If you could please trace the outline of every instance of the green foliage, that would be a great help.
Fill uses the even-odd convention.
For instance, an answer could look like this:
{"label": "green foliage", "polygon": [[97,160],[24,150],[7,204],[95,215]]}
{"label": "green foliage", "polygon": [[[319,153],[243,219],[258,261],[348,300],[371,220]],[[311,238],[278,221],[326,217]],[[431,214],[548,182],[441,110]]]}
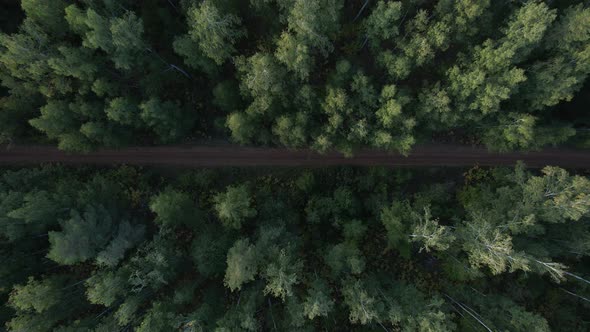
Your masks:
{"label": "green foliage", "polygon": [[60,290],[64,283],[63,278],[57,278],[45,279],[38,281],[30,277],[26,285],[16,285],[12,294],[9,300],[10,305],[16,309],[23,311],[34,311],[38,313],[44,312],[59,304],[63,295]]}
{"label": "green foliage", "polygon": [[[130,258],[129,267],[131,270],[131,274],[128,280],[134,293],[140,293],[146,289],[157,290],[167,285],[175,279],[180,271],[180,250],[165,236],[169,236],[164,232],[155,235],[153,240],[146,243],[134,253],[136,254]],[[130,302],[130,308],[134,308],[140,304],[138,299]]]}
{"label": "green foliage", "polygon": [[350,312],[349,317],[350,322],[354,323],[358,323],[362,325],[366,325],[374,321],[380,320],[380,316],[383,304],[374,296],[368,291],[360,280],[349,279],[351,280],[346,281],[343,287],[342,291],[344,298],[344,302],[347,306]]}
{"label": "green foliage", "polygon": [[132,125],[130,126],[138,125],[140,120],[139,116],[140,112],[137,103],[131,100],[130,100],[121,97],[111,100],[108,106],[105,110],[107,117],[111,120],[124,125]]}
{"label": "green foliage", "polygon": [[283,78],[285,77],[286,71],[271,54],[257,53],[248,58],[238,58],[236,61],[237,70],[241,77],[241,89],[243,94],[252,98],[253,101],[246,111],[247,114],[267,113],[271,111],[285,100],[286,94],[286,83]]}
{"label": "green foliage", "polygon": [[111,19],[110,30],[112,37],[112,43],[114,50],[113,60],[115,64],[115,67],[123,69],[131,69],[132,65],[141,57],[141,55],[145,50],[145,46],[142,37],[144,30],[142,21],[133,13],[128,13],[123,16],[115,19]]}
{"label": "green foliage", "polygon": [[294,255],[284,249],[279,252],[278,257],[276,257],[276,261],[271,262],[263,273],[264,276],[267,280],[267,284],[264,290],[264,294],[270,294],[283,300],[293,295],[293,287],[298,283],[300,278],[298,275],[302,267],[302,262],[295,259]]}
{"label": "green foliage", "polygon": [[203,1],[199,6],[190,8],[188,14],[188,22],[190,29],[188,34],[191,39],[198,44],[202,53],[213,60],[219,65],[226,61],[235,51],[233,44],[240,38],[246,34],[244,29],[240,29],[240,18],[232,14],[224,14],[215,6],[214,1]]}
{"label": "green foliage", "polygon": [[437,296],[429,297],[422,293],[413,286],[400,283],[394,286],[388,294],[387,300],[389,309],[387,314],[388,320],[392,323],[403,327],[403,331],[426,331],[430,332],[441,331],[451,331],[455,330],[455,325],[450,321],[451,315],[446,311],[443,299]]}
{"label": "green foliage", "polygon": [[132,248],[144,238],[145,228],[143,225],[134,225],[126,221],[121,221],[118,227],[117,233],[103,251],[99,252],[96,258],[96,262],[101,265],[112,267],[116,266],[124,257],[127,251]]}
{"label": "green foliage", "polygon": [[508,99],[511,95],[526,78],[524,70],[515,66],[529,55],[540,43],[547,29],[556,17],[555,12],[542,3],[529,2],[517,11],[503,30],[504,36],[498,40],[486,40],[481,46],[474,48],[474,53],[449,70],[447,75],[450,83],[449,91],[455,98],[457,111],[464,112],[469,110],[479,112],[484,115],[499,111],[501,102]]}
{"label": "green foliage", "polygon": [[171,189],[167,189],[167,190],[154,197],[150,203],[150,210],[156,214],[157,216],[156,220],[164,225],[179,225],[177,224],[193,225],[198,222],[199,214],[194,202],[191,198],[189,194],[183,192],[175,191]]}
{"label": "green foliage", "polygon": [[342,0],[330,0],[324,1],[312,0],[308,1],[300,0],[294,0],[287,19],[288,27],[286,31],[282,33],[277,45],[276,58],[290,70],[294,72],[300,79],[304,80],[308,78],[312,70],[314,64],[314,60],[313,56],[318,53],[325,57],[333,50],[333,46],[329,36],[339,30],[339,12],[343,5]]}
{"label": "green foliage", "polygon": [[409,207],[406,206],[398,202],[394,202],[391,207],[385,207],[381,212],[380,219],[385,228],[389,246],[397,249],[405,255],[408,255],[409,245],[408,237],[405,235],[407,231],[403,219],[409,212]]}
{"label": "green foliage", "polygon": [[226,266],[226,256],[230,247],[232,246],[231,237],[219,226],[216,225],[207,227],[201,228],[198,235],[195,238],[192,243],[191,255],[196,265],[196,268],[200,274],[206,277],[212,277],[221,275],[225,272]]}
{"label": "green foliage", "polygon": [[[520,163],[514,168],[475,168],[469,171],[446,169],[393,170],[386,168],[366,169],[350,167],[267,172],[226,169],[170,174],[123,167],[114,170],[57,166],[2,171],[0,175],[0,295],[6,299],[1,316],[7,329],[18,331],[114,331],[127,328],[142,331],[243,331],[278,330],[282,331],[349,330],[430,331],[585,331],[588,319],[585,301],[589,278],[585,261],[590,251],[590,182],[586,176],[554,167],[529,172]],[[240,222],[239,229],[219,224],[219,202],[238,197],[238,210],[256,211],[256,223]]]}
{"label": "green foliage", "polygon": [[151,99],[139,105],[141,111],[140,116],[147,126],[155,132],[160,141],[165,143],[172,142],[179,139],[185,134],[192,124],[192,116],[183,112],[178,103],[176,103],[169,101],[162,101],[157,98],[151,98]]}
{"label": "green foliage", "polygon": [[326,317],[333,309],[334,305],[334,301],[331,297],[330,292],[326,284],[323,280],[318,279],[313,282],[312,286],[308,290],[308,292],[304,302],[304,314],[311,320],[317,317]]}
{"label": "green foliage", "polygon": [[77,211],[71,211],[71,217],[62,223],[62,232],[57,232],[53,231],[49,232],[49,240],[51,248],[48,254],[49,258],[61,264],[68,265],[74,264],[92,259],[107,245],[112,234],[112,229],[114,221],[107,211],[102,207],[88,206],[82,214]]}
{"label": "green foliage", "polygon": [[227,267],[224,279],[224,284],[233,291],[240,290],[243,284],[253,280],[258,272],[258,263],[256,248],[245,239],[242,239],[235,242],[233,246],[229,250],[227,254]]}
{"label": "green foliage", "polygon": [[98,304],[109,307],[115,303],[120,298],[128,292],[127,280],[129,276],[127,271],[121,269],[116,271],[102,271],[94,275],[86,281],[87,290],[86,291],[87,297],[90,302],[94,304]]}
{"label": "green foliage", "polygon": [[347,273],[358,274],[362,273],[365,268],[366,264],[365,260],[361,252],[354,242],[344,242],[331,247],[326,254],[325,261],[335,275],[339,275],[343,273]]}
{"label": "green foliage", "polygon": [[402,16],[402,2],[397,1],[386,2],[382,0],[377,3],[377,4],[369,16],[364,21],[366,32],[366,36],[370,41],[372,47],[377,47],[379,43],[393,38],[399,35],[398,21]]}
{"label": "green foliage", "polygon": [[204,138],[230,138],[239,144],[259,144],[312,149],[322,152],[336,150],[350,156],[359,149],[372,148],[409,154],[414,145],[440,140],[483,144],[495,151],[530,150],[582,140],[589,120],[585,116],[563,112],[560,103],[572,100],[590,73],[589,7],[580,0],[569,0],[556,4],[540,1],[506,1],[496,5],[491,0],[373,1],[350,3],[340,0],[220,0],[163,2],[63,1],[22,0],[24,20],[0,36],[0,142],[50,140],[67,151],[86,152],[99,148],[154,143],[173,144]]}
{"label": "green foliage", "polygon": [[74,131],[68,132],[75,122],[74,114],[69,111],[70,107],[64,101],[54,101],[56,102],[51,102],[41,108],[41,116],[38,118],[30,120],[29,122],[33,127],[46,133],[49,138],[57,139],[61,147],[69,147],[71,150],[81,152],[90,150],[91,146],[90,142],[79,133]]}
{"label": "green foliage", "polygon": [[217,327],[214,331],[218,332],[245,331],[256,331],[260,329],[260,323],[256,317],[256,309],[260,300],[260,296],[256,292],[256,290],[251,290],[243,295],[244,299],[242,300],[225,313],[222,318],[217,321]]}
{"label": "green foliage", "polygon": [[439,221],[437,219],[433,219],[429,209],[425,207],[423,215],[413,214],[416,220],[414,223],[415,225],[410,236],[412,242],[419,242],[421,245],[420,251],[424,250],[428,252],[432,250],[441,251],[447,250],[451,245],[455,237],[451,233],[448,227],[439,225]]}
{"label": "green foliage", "polygon": [[590,9],[578,4],[579,5],[567,8],[548,32],[548,36],[545,45],[547,57],[534,63],[530,71],[530,76],[525,85],[524,96],[529,108],[536,110],[540,110],[546,107],[556,105],[563,100],[569,101],[574,97],[574,92],[579,90],[590,72],[588,57],[590,53],[590,48],[589,44],[590,36],[588,32],[590,28]]}
{"label": "green foliage", "polygon": [[27,18],[40,25],[48,31],[57,34],[61,34],[65,33],[64,29],[65,23],[63,15],[67,2],[59,0],[50,2],[39,0],[22,0],[21,3],[22,8],[26,14]]}
{"label": "green foliage", "polygon": [[148,311],[140,325],[138,327],[136,331],[141,332],[160,331],[171,330],[174,326],[174,320],[175,316],[173,312],[170,311],[172,308],[162,303],[156,302]]}
{"label": "green foliage", "polygon": [[233,187],[231,186],[226,189],[226,192],[217,194],[214,198],[215,209],[218,217],[226,228],[235,229],[240,229],[246,219],[256,216],[257,212],[252,206],[252,199],[246,185],[241,185]]}
{"label": "green foliage", "polygon": [[554,124],[550,126],[538,126],[536,117],[529,115],[523,115],[511,113],[506,116],[501,117],[499,121],[499,125],[487,131],[484,137],[485,142],[490,149],[505,152],[520,149],[527,149],[531,150],[538,149],[546,145],[552,144],[555,145],[561,142],[565,142],[569,138],[575,135],[576,131],[568,125],[560,126]]}

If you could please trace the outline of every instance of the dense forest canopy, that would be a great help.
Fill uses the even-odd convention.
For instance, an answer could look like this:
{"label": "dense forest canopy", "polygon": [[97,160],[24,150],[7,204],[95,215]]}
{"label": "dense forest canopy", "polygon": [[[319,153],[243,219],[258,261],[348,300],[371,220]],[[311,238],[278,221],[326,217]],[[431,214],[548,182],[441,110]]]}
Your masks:
{"label": "dense forest canopy", "polygon": [[[406,169],[340,167],[319,169],[146,169],[123,166],[101,168],[49,165],[27,168],[0,168],[0,326],[12,332],[171,332],[340,331],[441,332],[449,331],[590,332],[590,179],[588,172],[549,167],[532,171],[519,162],[514,168]],[[484,145],[493,151],[532,150],[562,144],[590,147],[590,117],[586,108],[590,97],[590,2],[583,0],[144,0],[4,0],[0,17],[0,142],[50,142],[67,151],[87,152],[97,148],[180,143],[214,138],[248,144],[342,152],[347,156],[364,147],[408,154],[417,143],[449,141]]]}
{"label": "dense forest canopy", "polygon": [[583,86],[590,69],[590,10],[587,1],[446,0],[356,1],[332,0],[147,0],[143,1],[87,0],[24,0],[8,2],[2,13],[0,41],[0,80],[4,95],[0,101],[0,134],[3,141],[46,138],[71,151],[88,151],[97,147],[171,143],[215,136],[242,143],[314,148],[320,151],[335,149],[350,155],[358,147],[373,147],[406,153],[418,142],[449,140],[483,144],[494,150],[536,149],[546,145],[575,141],[582,145],[590,123],[585,107],[571,111],[558,106],[572,99]]}
{"label": "dense forest canopy", "polygon": [[0,249],[3,262],[0,266],[0,295],[3,299],[0,316],[10,331],[42,332],[133,331],[151,332],[168,331],[412,331],[431,332],[454,331],[588,331],[590,327],[590,178],[553,167],[530,173],[521,164],[514,168],[457,170],[443,169],[402,170],[341,168],[309,170],[279,169],[270,172],[254,170],[198,170],[170,176],[128,167],[112,169],[75,169],[53,166],[16,170],[2,169],[0,176]]}

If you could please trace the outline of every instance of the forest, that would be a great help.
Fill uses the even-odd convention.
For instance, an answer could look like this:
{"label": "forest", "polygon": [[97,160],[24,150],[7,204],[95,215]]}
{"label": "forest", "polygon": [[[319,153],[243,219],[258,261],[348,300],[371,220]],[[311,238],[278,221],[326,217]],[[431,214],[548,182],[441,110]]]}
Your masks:
{"label": "forest", "polygon": [[177,172],[127,167],[99,169],[56,166],[0,170],[0,235],[1,241],[0,296],[4,299],[0,314],[9,331],[43,332],[130,331],[148,332],[171,331],[411,331],[432,332],[455,331],[581,331],[590,330],[590,180],[587,173],[575,173],[554,167],[529,171],[522,163],[513,168],[429,169],[350,168],[298,169],[206,169]]}
{"label": "forest", "polygon": [[585,103],[569,103],[578,93],[588,100],[590,88],[584,84],[590,70],[590,9],[587,1],[577,0],[447,0],[355,1],[333,0],[137,0],[5,0],[0,26],[0,139],[5,142],[36,142],[58,144],[62,150],[82,152],[102,147],[182,143],[213,139],[229,140],[242,144],[336,150],[351,156],[356,149],[370,147],[408,154],[415,144],[444,141],[482,145],[493,151],[534,150],[550,145],[590,146],[590,122]]}
{"label": "forest", "polygon": [[[567,170],[549,164],[537,170],[519,162],[509,167],[450,167],[366,167],[278,167],[210,168],[129,166],[119,162],[75,165],[63,163],[0,164],[0,329],[12,332],[256,332],[261,331],[510,332],[590,332],[590,166]],[[435,143],[449,146],[482,147],[494,153],[541,150],[547,147],[585,153],[590,146],[590,1],[577,0],[4,0],[0,6],[0,155],[18,144],[26,148],[56,146],[69,154],[119,148],[200,146],[219,142],[308,153],[329,152],[348,157],[365,148],[395,156],[411,154],[413,147]]]}

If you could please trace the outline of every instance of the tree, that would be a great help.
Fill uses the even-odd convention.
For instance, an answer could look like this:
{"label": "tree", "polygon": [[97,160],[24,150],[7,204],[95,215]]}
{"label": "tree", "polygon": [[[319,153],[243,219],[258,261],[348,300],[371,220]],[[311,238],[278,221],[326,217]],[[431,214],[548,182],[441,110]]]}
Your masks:
{"label": "tree", "polygon": [[[128,281],[133,292],[141,295],[144,290],[156,291],[172,282],[178,275],[181,271],[181,252],[164,228],[154,236],[151,241],[144,243],[129,260],[128,267],[131,271]],[[131,309],[135,310],[134,307],[140,305],[141,299],[133,300],[129,303]]]}
{"label": "tree", "polygon": [[299,275],[303,266],[301,261],[294,258],[292,254],[285,249],[281,249],[276,260],[273,260],[266,268],[263,273],[267,281],[264,291],[265,294],[270,294],[281,299],[284,302],[286,298],[293,295],[293,288],[300,280]]}
{"label": "tree", "polygon": [[119,326],[123,326],[127,325],[133,321],[138,310],[143,301],[142,297],[139,295],[133,295],[126,298],[124,302],[118,307],[114,314]]}
{"label": "tree", "polygon": [[530,271],[529,261],[523,253],[514,252],[512,245],[512,239],[508,234],[502,233],[500,229],[494,227],[488,221],[475,219],[466,223],[459,231],[464,242],[463,247],[469,255],[469,261],[473,267],[487,266],[493,274],[499,274],[508,270],[512,272],[517,270]]}
{"label": "tree", "polygon": [[227,188],[225,193],[219,193],[214,198],[215,209],[218,217],[224,226],[231,229],[240,229],[244,221],[249,218],[256,216],[257,212],[251,205],[252,201],[250,194],[246,185],[241,185],[239,186],[231,186]]}
{"label": "tree", "polygon": [[17,331],[23,331],[40,332],[50,330],[56,325],[57,321],[55,318],[41,315],[24,314],[16,317],[9,321],[6,325],[9,329]]}
{"label": "tree", "polygon": [[199,212],[194,201],[189,194],[168,188],[157,196],[153,197],[150,203],[150,210],[157,215],[157,221],[164,225],[179,225],[177,224],[194,225],[199,221]]}
{"label": "tree", "polygon": [[[465,318],[460,320],[459,328],[463,328],[472,323],[485,328],[497,330],[507,329],[524,332],[533,329],[537,331],[548,331],[550,330],[546,320],[541,316],[530,312],[508,298],[500,295],[480,296],[472,296],[473,292],[461,287],[456,290],[461,293],[457,295],[447,295],[447,297],[453,305],[463,312],[470,311],[475,316],[465,315]],[[460,297],[471,296],[467,301],[461,301]]]}
{"label": "tree", "polygon": [[105,109],[108,119],[114,121],[123,125],[136,126],[140,126],[141,122],[140,115],[140,111],[137,102],[122,97],[118,97],[110,101],[109,106]]}
{"label": "tree", "polygon": [[387,2],[380,0],[374,8],[369,16],[365,19],[364,24],[366,33],[366,37],[372,48],[377,48],[381,42],[393,39],[398,36],[399,32],[398,25],[399,25],[398,21],[402,18],[402,2],[396,1]]}
{"label": "tree", "polygon": [[198,44],[194,42],[188,34],[179,36],[175,39],[173,44],[174,52],[179,55],[184,59],[184,63],[191,68],[198,69],[202,71],[211,77],[215,77],[219,75],[219,69],[215,61],[203,54]]}
{"label": "tree", "polygon": [[224,283],[231,291],[240,290],[243,284],[252,281],[258,272],[258,266],[259,262],[257,258],[257,252],[255,247],[246,239],[240,239],[234,243],[234,244],[229,250],[227,256],[227,267],[224,279]]}
{"label": "tree", "polygon": [[548,31],[545,41],[544,50],[549,56],[545,59],[535,62],[529,71],[528,79],[523,90],[523,98],[532,110],[540,110],[547,107],[556,105],[563,100],[570,101],[573,97],[574,92],[580,89],[590,70],[588,58],[590,54],[589,47],[590,36],[587,32],[589,23],[590,9],[579,4],[568,8],[561,14],[558,20]]}
{"label": "tree", "polygon": [[425,207],[423,216],[415,214],[417,220],[410,236],[412,242],[417,242],[421,243],[420,251],[424,250],[428,252],[432,250],[443,251],[449,248],[454,239],[454,235],[449,231],[448,227],[439,225],[438,219],[433,219],[429,209]]}
{"label": "tree", "polygon": [[187,14],[190,29],[188,35],[196,43],[198,43],[200,49],[205,55],[213,60],[219,65],[223,64],[235,51],[234,45],[237,40],[246,35],[246,31],[240,27],[241,22],[240,18],[233,14],[222,14],[213,1],[206,1],[195,7],[190,8]]}
{"label": "tree", "polygon": [[142,225],[134,225],[126,221],[121,221],[118,227],[117,233],[103,251],[99,252],[96,258],[96,262],[101,265],[112,267],[116,266],[124,257],[127,251],[137,245],[143,239],[145,232],[145,227]]}
{"label": "tree", "polygon": [[244,144],[249,142],[255,137],[256,131],[256,125],[254,121],[246,114],[235,112],[227,116],[226,125],[230,129],[233,140],[239,143]]}
{"label": "tree", "polygon": [[587,215],[590,211],[589,201],[590,195],[590,181],[586,178],[579,176],[571,176],[566,170],[556,167],[548,167],[542,169],[543,177],[531,177],[524,186],[524,195],[535,201],[540,210],[539,217],[543,220],[550,223],[563,222],[570,220],[576,221]]}
{"label": "tree", "polygon": [[373,144],[374,146],[391,150],[396,150],[404,154],[408,153],[415,142],[414,133],[413,133],[416,122],[412,117],[405,116],[402,112],[403,108],[408,102],[408,98],[402,94],[399,93],[394,85],[383,86],[380,99],[381,106],[376,113],[381,129],[376,132]]}
{"label": "tree", "polygon": [[107,307],[111,306],[129,292],[127,281],[129,276],[129,271],[123,269],[119,269],[115,271],[102,271],[92,276],[85,282],[87,289],[86,294],[89,301],[94,304],[99,304]]}
{"label": "tree", "polygon": [[480,47],[476,47],[473,54],[460,60],[458,66],[454,66],[448,71],[447,76],[450,83],[449,91],[455,98],[455,108],[462,112],[478,110],[483,115],[498,112],[501,102],[508,99],[516,90],[519,85],[527,79],[523,70],[515,66],[524,59],[539,45],[547,29],[556,17],[555,12],[542,3],[530,2],[516,11],[505,29],[503,38],[495,41],[487,40]]}
{"label": "tree", "polygon": [[71,212],[71,217],[62,223],[62,232],[53,231],[49,232],[49,240],[51,247],[47,257],[57,262],[66,265],[70,265],[89,260],[95,258],[98,253],[107,245],[112,235],[112,227],[114,222],[108,212],[101,206],[88,206],[82,214],[75,210]]}
{"label": "tree", "polygon": [[158,98],[151,98],[148,101],[141,103],[139,107],[141,111],[140,116],[144,123],[155,132],[161,142],[172,142],[178,139],[184,135],[192,125],[193,121],[193,116],[184,112],[183,111],[178,103],[167,101],[162,101]]}
{"label": "tree", "polygon": [[22,205],[15,209],[6,213],[7,217],[20,220],[29,225],[27,228],[29,229],[28,233],[40,233],[47,230],[47,229],[55,224],[58,214],[56,203],[49,193],[43,189],[39,191],[33,191],[26,193],[22,199]]}
{"label": "tree", "polygon": [[333,46],[330,40],[329,35],[335,32],[339,29],[339,12],[343,5],[342,0],[335,0],[321,1],[313,0],[309,1],[299,0],[295,0],[293,4],[287,19],[288,23],[288,30],[282,34],[277,44],[276,58],[281,62],[290,70],[297,74],[300,79],[305,80],[309,77],[314,63],[313,54],[318,53],[325,57],[332,51]]}
{"label": "tree", "polygon": [[69,105],[63,101],[51,101],[41,109],[41,116],[28,122],[35,128],[46,133],[50,139],[57,139],[62,147],[67,147],[74,151],[86,151],[90,150],[92,146],[90,142],[77,131],[75,118],[75,114],[69,110]]}
{"label": "tree", "polygon": [[132,65],[137,64],[138,60],[142,58],[142,55],[146,48],[142,35],[144,31],[142,20],[136,16],[133,12],[127,12],[124,16],[111,19],[110,30],[112,37],[112,44],[114,48],[113,60],[115,67],[127,70],[131,69]]}
{"label": "tree", "polygon": [[308,139],[306,131],[306,128],[309,121],[307,115],[303,113],[298,113],[294,116],[284,115],[278,118],[274,127],[273,128],[273,134],[279,137],[279,139],[283,145],[291,147],[303,147]]}
{"label": "tree", "polygon": [[406,204],[394,201],[391,207],[384,207],[381,212],[380,217],[381,223],[385,226],[389,246],[398,250],[405,255],[409,255],[409,239],[404,235],[407,234],[406,226],[403,219],[409,214],[410,207]]}
{"label": "tree", "polygon": [[215,277],[224,274],[226,267],[226,256],[232,244],[232,237],[228,235],[222,227],[217,225],[208,225],[200,229],[199,233],[192,242],[191,255],[195,263],[197,271],[202,275],[206,277]]}
{"label": "tree", "polygon": [[46,279],[38,281],[31,277],[30,277],[26,285],[16,285],[13,292],[10,297],[9,304],[16,309],[22,311],[33,311],[37,313],[42,313],[61,303],[63,294],[60,290],[64,284],[64,279],[58,277]]}
{"label": "tree", "polygon": [[304,314],[311,320],[317,317],[326,317],[333,309],[334,305],[334,301],[331,296],[326,282],[320,279],[316,279],[308,290],[307,295],[304,302]]}
{"label": "tree", "polygon": [[175,315],[173,312],[173,307],[160,302],[155,302],[152,306],[148,311],[144,318],[139,326],[136,331],[141,332],[160,331],[173,329],[175,321]]}
{"label": "tree", "polygon": [[58,1],[48,2],[40,0],[23,0],[21,3],[22,9],[25,11],[27,18],[39,24],[50,32],[58,35],[62,35],[66,32],[64,28],[66,26],[63,14],[68,2],[59,0]]}
{"label": "tree", "polygon": [[365,325],[380,320],[380,312],[382,309],[383,304],[368,291],[360,280],[351,279],[345,282],[343,286],[342,292],[344,296],[344,301],[349,310],[349,320],[353,323],[358,323]]}
{"label": "tree", "polygon": [[260,303],[261,297],[259,293],[259,289],[256,288],[249,291],[244,292],[243,297],[238,303],[229,310],[225,311],[223,317],[216,322],[217,327],[214,331],[218,332],[243,331],[256,331],[260,329],[260,323],[256,316],[256,309]]}
{"label": "tree", "polygon": [[[487,146],[491,149],[504,152],[519,149],[524,149],[539,148],[549,143],[563,142],[569,137],[575,134],[575,130],[568,128],[559,128],[555,131],[558,135],[550,135],[550,130],[542,133],[548,136],[536,134],[540,128],[536,128],[537,118],[531,115],[525,114],[511,113],[506,117],[500,118],[500,124],[496,127],[492,128],[486,132],[484,139]],[[559,135],[560,131],[564,134]]]}
{"label": "tree", "polygon": [[247,108],[247,113],[252,115],[268,113],[273,109],[284,102],[287,94],[286,91],[287,85],[283,79],[286,74],[285,69],[276,61],[272,55],[261,53],[259,52],[248,58],[240,58],[236,59],[236,68],[241,77],[241,89],[243,94],[247,97],[252,97],[254,102]]}
{"label": "tree", "polygon": [[400,48],[402,52],[400,56],[389,50],[382,52],[379,56],[378,60],[383,67],[385,67],[390,76],[395,79],[404,79],[409,76],[414,66],[421,66],[428,62],[432,61],[437,51],[443,51],[448,47],[449,43],[451,28],[448,23],[442,21],[430,23],[429,14],[426,10],[419,10],[414,19],[407,23],[406,29],[412,37],[408,40],[400,40]]}
{"label": "tree", "polygon": [[330,247],[327,252],[324,259],[326,264],[330,267],[334,275],[338,275],[350,273],[357,275],[362,273],[365,268],[366,264],[365,258],[359,249],[356,243],[350,241],[337,244]]}
{"label": "tree", "polygon": [[386,299],[388,310],[387,316],[390,323],[394,325],[403,326],[403,330],[410,331],[426,331],[430,332],[441,331],[454,331],[456,326],[450,320],[450,315],[445,311],[443,299],[439,295],[429,296],[421,292],[413,286],[397,282],[388,291],[386,295]]}

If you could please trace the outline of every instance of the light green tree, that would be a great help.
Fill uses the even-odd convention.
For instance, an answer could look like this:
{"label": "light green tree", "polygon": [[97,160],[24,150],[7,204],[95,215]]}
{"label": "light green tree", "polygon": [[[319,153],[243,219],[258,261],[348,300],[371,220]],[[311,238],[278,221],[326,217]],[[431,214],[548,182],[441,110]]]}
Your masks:
{"label": "light green tree", "polygon": [[305,316],[311,320],[317,317],[327,317],[328,315],[333,309],[335,303],[331,295],[328,287],[325,281],[320,279],[316,279],[308,289],[307,295],[303,304],[304,308],[304,312]]}
{"label": "light green tree", "polygon": [[438,219],[433,219],[429,208],[425,208],[423,215],[414,213],[415,217],[414,226],[410,235],[411,241],[420,243],[421,246],[420,251],[424,250],[428,252],[433,250],[438,251],[443,251],[448,249],[451,245],[455,238],[454,236],[448,227],[439,225]]}
{"label": "light green tree", "polygon": [[219,218],[225,227],[232,229],[240,229],[245,220],[254,217],[257,213],[256,209],[252,207],[252,199],[250,194],[246,185],[241,185],[239,186],[231,186],[226,189],[226,192],[217,194],[214,198],[215,209]]}
{"label": "light green tree", "polygon": [[119,299],[128,293],[129,289],[128,290],[127,280],[129,276],[129,272],[124,269],[119,269],[114,271],[102,271],[92,276],[85,282],[87,299],[94,304],[98,304],[109,307],[115,303]]}
{"label": "light green tree", "polygon": [[250,281],[253,281],[258,272],[259,266],[258,253],[253,245],[246,239],[242,239],[235,242],[233,246],[229,250],[227,256],[227,267],[224,279],[224,284],[232,291],[240,290],[244,284]]}
{"label": "light green tree", "polygon": [[288,29],[281,36],[277,44],[276,58],[290,70],[297,74],[300,79],[304,80],[308,78],[312,70],[314,63],[314,56],[318,54],[325,57],[332,51],[333,47],[331,39],[331,34],[336,33],[340,27],[339,22],[339,12],[343,5],[343,1],[339,0],[328,0],[324,1],[312,0],[294,0],[287,19],[288,25]]}
{"label": "light green tree", "polygon": [[349,310],[349,320],[353,323],[358,323],[362,325],[366,325],[371,323],[380,321],[380,312],[382,309],[383,303],[375,296],[369,292],[360,280],[350,279],[345,282],[342,289],[342,293],[344,297],[344,302],[347,306]]}
{"label": "light green tree", "polygon": [[296,259],[291,252],[286,249],[280,249],[278,256],[269,263],[263,272],[263,274],[267,281],[264,291],[265,294],[270,294],[281,299],[284,303],[285,299],[293,295],[293,288],[301,279],[300,275],[303,265],[302,261]]}
{"label": "light green tree", "polygon": [[186,193],[169,188],[151,199],[150,206],[150,210],[157,215],[156,221],[164,225],[176,225],[180,224],[191,225],[197,223],[200,214],[193,199]]}
{"label": "light green tree", "polygon": [[201,51],[219,65],[223,64],[235,51],[234,45],[239,38],[246,36],[246,30],[240,27],[241,22],[240,18],[233,14],[225,14],[217,8],[213,1],[203,1],[198,6],[190,8],[187,14],[188,18],[189,30],[188,35],[194,42],[198,44]]}

